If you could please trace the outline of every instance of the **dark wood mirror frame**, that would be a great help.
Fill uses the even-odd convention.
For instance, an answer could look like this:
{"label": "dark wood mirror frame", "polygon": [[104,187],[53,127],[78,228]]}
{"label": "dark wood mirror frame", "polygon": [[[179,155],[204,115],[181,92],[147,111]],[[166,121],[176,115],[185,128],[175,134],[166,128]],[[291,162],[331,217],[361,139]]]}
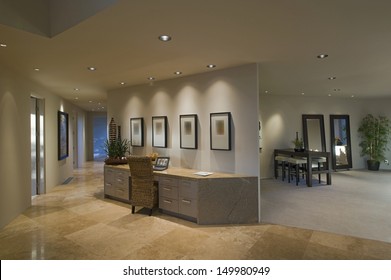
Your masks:
{"label": "dark wood mirror frame", "polygon": [[321,151],[326,153],[325,134],[324,123],[324,119],[323,115],[319,114],[303,114],[302,116],[303,134],[304,146],[306,150],[310,150],[309,146],[308,125],[308,121],[311,120],[319,120],[319,130],[320,128],[319,135],[321,143]]}
{"label": "dark wood mirror frame", "polygon": [[[330,115],[330,135],[332,162],[332,166],[334,170],[341,169],[347,169],[352,168],[351,141],[350,132],[350,126],[349,115]],[[335,124],[337,120],[341,123],[337,127]],[[337,155],[337,148],[343,156]]]}

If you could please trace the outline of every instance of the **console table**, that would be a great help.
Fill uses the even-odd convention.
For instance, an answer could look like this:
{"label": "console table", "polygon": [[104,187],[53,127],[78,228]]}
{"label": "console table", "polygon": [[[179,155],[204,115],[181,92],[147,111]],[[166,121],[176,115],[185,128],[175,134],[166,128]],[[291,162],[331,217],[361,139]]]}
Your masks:
{"label": "console table", "polygon": [[[159,209],[164,213],[186,219],[201,224],[233,224],[254,223],[258,223],[258,177],[226,173],[214,173],[207,176],[194,175],[198,170],[171,167],[164,171],[154,171],[155,180],[159,182]],[[106,170],[122,172],[127,172],[128,178],[131,174],[127,165],[109,166],[105,165],[105,174],[116,177]],[[119,200],[130,203],[131,186],[129,178],[129,199],[125,201],[121,198]],[[105,197],[107,187],[112,187],[112,185],[106,186],[106,176],[105,177]],[[113,198],[113,194],[106,194],[110,197]]]}
{"label": "console table", "polygon": [[[302,157],[307,159],[307,163],[306,182],[308,187],[312,187],[312,174],[320,174],[325,173],[327,178],[327,185],[331,185],[331,156],[330,152],[309,151],[297,152],[292,149],[274,149],[274,159],[277,155],[281,155],[295,157]],[[327,159],[322,170],[312,170],[312,165],[313,159],[318,158],[322,157]]]}

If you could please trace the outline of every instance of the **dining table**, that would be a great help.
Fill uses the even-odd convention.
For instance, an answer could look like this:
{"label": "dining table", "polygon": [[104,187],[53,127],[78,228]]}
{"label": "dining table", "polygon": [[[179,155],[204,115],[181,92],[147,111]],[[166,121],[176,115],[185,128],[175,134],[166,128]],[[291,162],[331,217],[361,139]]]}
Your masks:
{"label": "dining table", "polygon": [[[293,149],[274,149],[274,158],[279,155],[291,157],[298,157],[305,158],[307,161],[306,179],[306,183],[308,187],[312,187],[312,174],[326,174],[326,181],[327,185],[331,185],[331,152],[316,151],[308,150],[300,151],[296,151]],[[312,165],[315,162],[320,159],[326,159],[323,163],[321,168],[313,170]]]}

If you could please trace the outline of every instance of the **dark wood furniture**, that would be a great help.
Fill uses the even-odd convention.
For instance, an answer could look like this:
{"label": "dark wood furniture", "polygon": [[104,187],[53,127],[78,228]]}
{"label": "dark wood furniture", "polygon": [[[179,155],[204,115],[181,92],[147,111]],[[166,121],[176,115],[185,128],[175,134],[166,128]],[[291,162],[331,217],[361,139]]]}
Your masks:
{"label": "dark wood furniture", "polygon": [[[331,156],[330,152],[308,151],[308,150],[301,152],[296,152],[292,149],[274,149],[274,159],[279,155],[294,157],[302,157],[307,159],[307,163],[306,182],[308,187],[312,187],[312,174],[326,174],[327,180],[327,185],[331,185]],[[322,158],[326,158],[326,162],[323,164],[323,168],[319,170],[312,170],[312,163],[317,159]],[[278,164],[275,159],[275,169]]]}

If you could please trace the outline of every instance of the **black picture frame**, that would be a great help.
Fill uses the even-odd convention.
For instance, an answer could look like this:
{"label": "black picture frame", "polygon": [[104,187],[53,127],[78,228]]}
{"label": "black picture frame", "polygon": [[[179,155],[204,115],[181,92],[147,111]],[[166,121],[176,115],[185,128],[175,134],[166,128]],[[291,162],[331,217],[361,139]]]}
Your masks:
{"label": "black picture frame", "polygon": [[152,119],[152,146],[154,147],[167,148],[167,117],[165,116],[153,116]]}
{"label": "black picture frame", "polygon": [[183,149],[197,149],[198,147],[198,116],[195,114],[189,114],[185,115],[180,115],[180,148]]}
{"label": "black picture frame", "polygon": [[68,113],[60,111],[58,111],[58,160],[62,160],[68,157],[69,155],[69,117]]}
{"label": "black picture frame", "polygon": [[143,147],[144,145],[144,119],[142,118],[131,118],[130,121],[130,138],[131,146],[136,147]]}
{"label": "black picture frame", "polygon": [[232,117],[230,112],[223,112],[219,113],[210,113],[210,146],[211,150],[223,150],[227,151],[232,149],[231,144],[231,121]]}

